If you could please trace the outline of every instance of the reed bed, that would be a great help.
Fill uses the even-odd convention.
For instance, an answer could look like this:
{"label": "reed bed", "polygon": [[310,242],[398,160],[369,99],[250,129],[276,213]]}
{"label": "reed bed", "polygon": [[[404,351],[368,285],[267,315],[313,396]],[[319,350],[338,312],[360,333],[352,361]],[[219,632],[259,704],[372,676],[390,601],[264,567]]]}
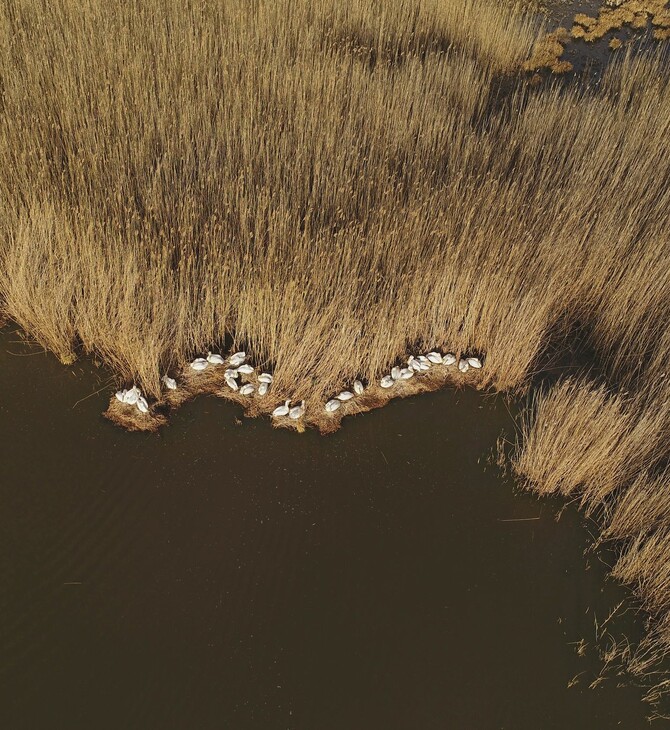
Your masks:
{"label": "reed bed", "polygon": [[[199,0],[113,3],[97,0],[7,0],[0,8],[0,296],[2,312],[65,362],[90,352],[168,409],[201,392],[218,392],[221,383],[196,379],[183,365],[209,349],[245,348],[256,364],[274,372],[271,396],[246,403],[250,415],[267,413],[284,398],[306,401],[310,422],[326,430],[323,402],[358,377],[371,384],[408,353],[436,348],[485,357],[484,368],[467,384],[521,394],[550,366],[565,365],[534,397],[515,464],[518,474],[539,493],[578,497],[621,549],[614,575],[634,586],[654,621],[642,667],[670,646],[670,583],[666,575],[670,505],[667,476],[670,332],[669,218],[670,214],[670,92],[664,56],[623,56],[595,86],[551,82],[529,85],[523,69],[544,30],[517,6],[483,1],[252,0],[242,3]],[[180,395],[164,394],[160,378],[167,371],[182,378]],[[389,399],[374,385],[354,413]],[[463,381],[435,376],[419,390]]]}

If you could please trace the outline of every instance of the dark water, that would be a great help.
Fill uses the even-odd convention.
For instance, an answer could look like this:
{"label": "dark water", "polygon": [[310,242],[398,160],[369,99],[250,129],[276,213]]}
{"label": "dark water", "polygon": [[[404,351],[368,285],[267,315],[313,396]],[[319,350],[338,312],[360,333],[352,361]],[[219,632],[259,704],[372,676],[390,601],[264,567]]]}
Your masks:
{"label": "dark water", "polygon": [[[348,730],[457,728],[519,730],[641,728],[646,724],[640,689],[608,679],[596,690],[587,689],[601,667],[595,648],[594,618],[601,622],[626,593],[604,577],[605,567],[596,556],[582,554],[589,541],[588,528],[572,510],[555,520],[556,505],[519,494],[488,461],[498,436],[512,427],[505,402],[470,392],[443,392],[406,400],[350,421],[332,437],[274,431],[265,420],[237,422],[237,407],[206,397],[183,408],[159,435],[126,434],[100,417],[109,393],[100,372],[87,362],[68,368],[20,343],[8,328],[0,336],[2,478],[0,488],[0,711],[2,728],[228,728]],[[630,613],[618,623],[633,637],[641,630]],[[583,638],[589,645],[581,658],[573,644]]]}

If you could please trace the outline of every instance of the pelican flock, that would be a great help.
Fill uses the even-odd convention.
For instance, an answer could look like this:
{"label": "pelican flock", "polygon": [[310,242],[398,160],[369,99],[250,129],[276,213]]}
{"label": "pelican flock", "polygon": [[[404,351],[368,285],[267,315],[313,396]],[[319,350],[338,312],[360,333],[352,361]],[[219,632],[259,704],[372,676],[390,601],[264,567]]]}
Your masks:
{"label": "pelican flock", "polygon": [[[416,355],[410,355],[406,362],[406,366],[397,365],[393,366],[390,373],[383,376],[379,382],[380,387],[384,389],[392,388],[398,381],[408,380],[415,376],[427,372],[434,366],[449,367],[457,363],[457,357],[451,352],[443,354],[436,350],[424,354]],[[332,414],[339,409],[342,404],[357,395],[363,395],[364,387],[360,380],[356,380],[353,387],[353,391],[343,391],[326,402],[325,411]],[[471,368],[476,369],[482,368],[482,361],[476,357],[463,357],[458,362],[459,371],[465,373]]]}
{"label": "pelican flock", "polygon": [[[240,376],[251,376],[255,374],[255,368],[247,362],[247,354],[243,351],[235,352],[226,359],[222,355],[208,351],[206,357],[198,357],[189,363],[189,367],[196,372],[201,372],[211,367],[227,366],[224,372],[224,381],[227,387],[243,396],[253,396],[264,397],[269,391],[273,382],[273,374],[261,371],[256,377],[256,382],[240,382]],[[379,381],[379,386],[384,389],[392,388],[399,382],[425,373],[435,366],[449,367],[456,365],[459,372],[466,373],[471,369],[480,370],[484,365],[479,357],[463,355],[459,360],[453,352],[442,353],[434,349],[425,354],[409,355],[405,365],[394,365],[389,374],[385,374]],[[365,393],[366,388],[361,380],[357,379],[350,390],[344,390],[336,394],[325,403],[325,412],[332,415],[345,403]],[[117,400],[125,405],[134,406],[143,414],[150,412],[148,402],[136,385],[129,389],[117,391],[115,395]],[[301,419],[306,411],[305,400],[293,405],[289,399],[274,409],[271,414],[273,418]],[[177,381],[166,374],[161,379],[167,389],[174,390],[178,389]]]}
{"label": "pelican flock", "polygon": [[381,387],[386,388],[392,388],[398,381],[412,378],[416,375],[427,372],[435,365],[440,366],[448,367],[456,363],[456,356],[452,353],[443,354],[437,351],[431,351],[426,354],[414,355],[410,355],[406,362],[407,366],[403,368],[397,366],[392,369],[390,375],[383,376],[380,382]]}
{"label": "pelican flock", "polygon": [[117,391],[115,394],[116,399],[124,405],[135,406],[141,413],[145,414],[149,412],[149,408],[147,400],[143,396],[140,390],[137,386],[133,385],[131,389]]}

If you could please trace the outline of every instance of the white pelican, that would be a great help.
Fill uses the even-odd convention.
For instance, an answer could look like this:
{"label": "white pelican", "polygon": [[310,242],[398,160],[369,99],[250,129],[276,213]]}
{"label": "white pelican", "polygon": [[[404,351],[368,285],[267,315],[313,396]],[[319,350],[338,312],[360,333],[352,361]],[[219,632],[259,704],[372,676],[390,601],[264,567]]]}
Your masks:
{"label": "white pelican", "polygon": [[419,372],[421,372],[429,370],[431,366],[431,363],[426,356],[421,355],[414,361],[417,362],[418,360],[419,368]]}
{"label": "white pelican", "polygon": [[229,378],[236,379],[238,376],[238,370],[236,369],[227,369],[224,373],[224,378]]}
{"label": "white pelican", "polygon": [[125,396],[127,392],[128,391],[124,389],[124,390],[117,391],[115,394],[116,399],[124,404],[125,400]]}
{"label": "white pelican", "polygon": [[254,369],[251,365],[247,364],[241,364],[237,369],[239,373],[248,374],[254,373]]}
{"label": "white pelican", "polygon": [[232,378],[225,378],[225,383],[233,390],[238,390],[238,384],[236,380]]}
{"label": "white pelican", "polygon": [[267,394],[269,388],[269,384],[265,381],[261,381],[258,388],[258,394],[259,396],[263,396]]}
{"label": "white pelican", "polygon": [[255,388],[256,387],[252,384],[248,383],[241,387],[239,391],[241,395],[250,395],[254,392]]}
{"label": "white pelican", "polygon": [[393,366],[391,373],[391,377],[395,380],[401,379],[400,378],[401,367],[396,366],[394,368]]}
{"label": "white pelican", "polygon": [[199,371],[206,369],[208,365],[208,361],[204,358],[197,358],[190,363],[190,367],[194,370]]}
{"label": "white pelican", "polygon": [[337,400],[342,401],[342,402],[347,401],[353,398],[354,394],[349,391],[342,391],[336,396]]}
{"label": "white pelican", "polygon": [[273,376],[268,373],[264,372],[258,375],[258,381],[262,383],[271,384],[273,380]]}
{"label": "white pelican", "polygon": [[470,366],[467,359],[462,358],[459,360],[458,367],[459,371],[460,371],[464,373],[468,371]]}
{"label": "white pelican", "polygon": [[289,418],[295,420],[299,419],[304,415],[305,409],[305,402],[303,399],[300,404],[291,408],[289,412]]}
{"label": "white pelican", "polygon": [[421,363],[418,359],[412,358],[411,362],[408,363],[409,367],[412,371],[417,372],[421,371],[422,368]]}
{"label": "white pelican", "polygon": [[472,357],[467,359],[469,366],[475,369],[479,369],[482,368],[482,364],[480,360],[478,358]]}
{"label": "white pelican", "polygon": [[353,385],[354,391],[356,395],[362,395],[364,391],[364,387],[361,381],[360,380],[356,380]]}
{"label": "white pelican", "polygon": [[407,361],[407,365],[410,366],[415,359],[413,355],[410,355],[410,356]]}
{"label": "white pelican", "polygon": [[400,379],[404,380],[408,380],[414,376],[414,371],[410,368],[402,368],[400,374]]}
{"label": "white pelican", "polygon": [[443,364],[447,366],[453,365],[456,361],[456,356],[452,353],[448,353],[443,356]]}
{"label": "white pelican", "polygon": [[290,400],[286,400],[284,405],[278,407],[273,410],[272,415],[274,417],[285,416],[289,414],[289,406]]}
{"label": "white pelican", "polygon": [[132,405],[136,403],[141,393],[137,387],[133,386],[130,390],[126,391],[124,398],[124,402],[128,404]]}
{"label": "white pelican", "polygon": [[140,396],[137,400],[136,404],[138,409],[141,413],[148,413],[149,411],[148,403],[147,403],[146,399]]}
{"label": "white pelican", "polygon": [[213,354],[209,351],[206,358],[208,363],[216,365],[224,364],[224,359],[221,355],[217,354]]}
{"label": "white pelican", "polygon": [[341,406],[341,402],[336,399],[330,399],[325,405],[325,410],[331,413],[337,410]]}
{"label": "white pelican", "polygon": [[395,382],[395,380],[389,375],[383,376],[380,382],[380,386],[383,388],[389,388],[393,386]]}
{"label": "white pelican", "polygon": [[234,367],[241,365],[245,361],[246,357],[246,353],[242,351],[233,354],[229,359],[230,364]]}
{"label": "white pelican", "polygon": [[431,351],[426,356],[429,361],[434,364],[442,364],[443,360],[442,356],[439,352]]}
{"label": "white pelican", "polygon": [[172,390],[176,390],[177,389],[177,385],[176,380],[172,378],[167,375],[162,376],[162,380],[168,389]]}

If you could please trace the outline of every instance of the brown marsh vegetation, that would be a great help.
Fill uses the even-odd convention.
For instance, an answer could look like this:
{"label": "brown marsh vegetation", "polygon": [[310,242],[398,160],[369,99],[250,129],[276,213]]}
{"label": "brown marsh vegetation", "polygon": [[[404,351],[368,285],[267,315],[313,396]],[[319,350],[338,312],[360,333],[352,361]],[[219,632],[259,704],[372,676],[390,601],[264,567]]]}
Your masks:
{"label": "brown marsh vegetation", "polygon": [[[596,86],[545,83],[530,87],[522,70],[542,30],[514,5],[466,1],[254,0],[242,4],[201,1],[108,4],[99,0],[7,0],[0,9],[0,293],[3,312],[64,361],[92,352],[125,381],[137,381],[153,398],[162,399],[160,376],[213,347],[242,347],[276,376],[267,406],[255,401],[249,412],[267,412],[284,398],[305,399],[309,413],[321,413],[326,398],[358,377],[374,382],[408,351],[437,347],[486,355],[473,385],[520,394],[550,365],[553,375],[536,393],[514,463],[518,473],[535,491],[579,498],[620,550],[613,574],[635,587],[654,623],[633,667],[641,671],[670,647],[670,538],[669,429],[670,215],[670,86],[662,57],[623,57]],[[368,407],[381,403],[373,391]],[[200,391],[186,383],[186,396]]]}

